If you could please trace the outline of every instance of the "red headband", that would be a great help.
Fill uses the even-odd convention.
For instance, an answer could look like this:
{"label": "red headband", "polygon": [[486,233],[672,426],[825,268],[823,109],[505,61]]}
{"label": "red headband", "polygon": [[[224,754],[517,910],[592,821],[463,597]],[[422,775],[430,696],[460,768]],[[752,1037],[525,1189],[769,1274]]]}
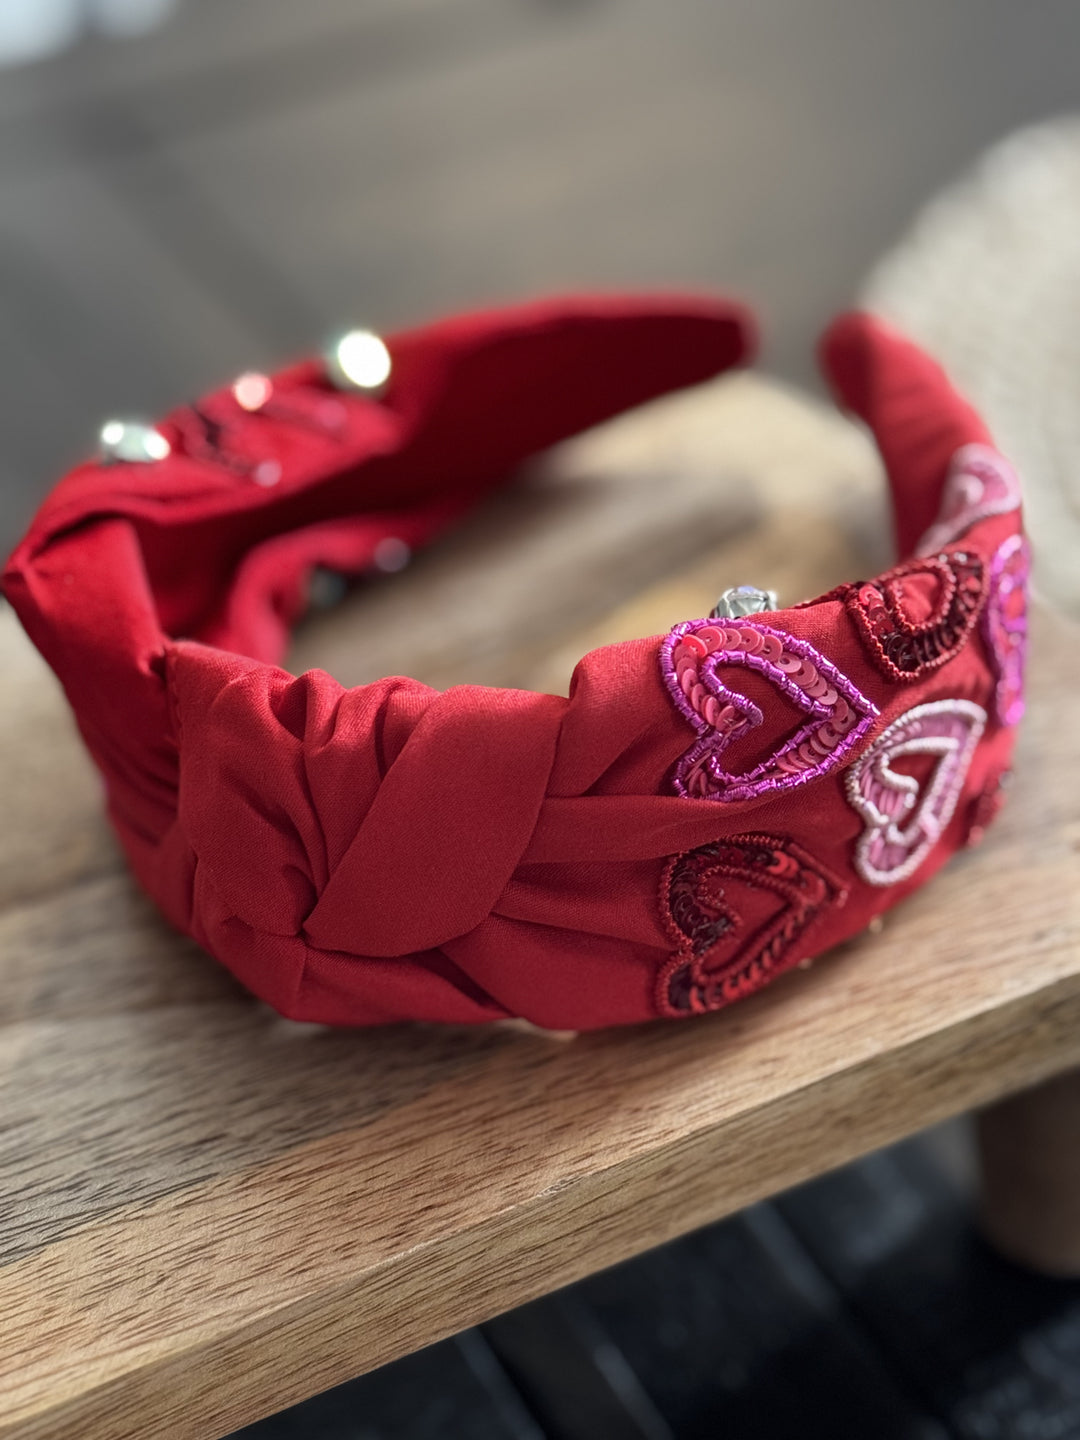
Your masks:
{"label": "red headband", "polygon": [[265,381],[251,376],[145,431],[107,434],[115,462],[79,465],[50,495],[9,563],[3,587],[31,636],[61,679],[107,788],[110,815],[137,876],[168,916],[271,1004],[290,1016],[349,1025],[415,1019],[474,1022],[521,1015],[545,1027],[581,1029],[716,1008],[863,928],[980,832],[995,809],[1022,704],[1027,559],[1016,481],[978,419],[921,351],[866,316],[845,317],[826,334],[821,357],[840,401],[870,423],[880,443],[892,489],[902,563],[882,576],[774,614],[686,621],[670,634],[604,647],[580,661],[569,698],[464,685],[441,693],[399,676],[347,691],[321,671],[295,677],[276,667],[316,566],[355,573],[427,542],[533,453],[660,393],[700,382],[746,358],[750,325],[743,311],[722,301],[666,298],[558,301],[454,319],[390,338],[393,373],[381,399],[308,361]]}

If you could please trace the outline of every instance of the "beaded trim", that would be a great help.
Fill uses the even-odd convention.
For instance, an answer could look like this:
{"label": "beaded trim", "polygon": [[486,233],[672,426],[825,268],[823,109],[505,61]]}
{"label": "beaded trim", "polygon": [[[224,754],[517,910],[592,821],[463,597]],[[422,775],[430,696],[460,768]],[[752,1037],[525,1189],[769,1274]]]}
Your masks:
{"label": "beaded trim", "polygon": [[[878,667],[893,679],[904,682],[915,681],[950,661],[963,648],[982,608],[987,588],[985,570],[980,558],[963,550],[904,562],[878,578],[858,584],[845,584],[831,592],[831,598],[842,599]],[[936,590],[932,612],[923,619],[914,619],[909,608],[913,581],[929,578]]]}
{"label": "beaded trim", "polygon": [[[743,800],[800,785],[840,767],[876,718],[878,709],[833,665],[808,642],[767,625],[750,621],[692,620],[676,626],[660,644],[661,673],[677,707],[700,737],[676,765],[672,783],[677,793],[688,797],[727,801]],[[749,698],[727,687],[716,673],[723,666],[744,666],[763,675],[810,718],[767,759],[743,774],[727,773],[718,763],[729,743],[763,722],[763,712]]]}
{"label": "beaded trim", "polygon": [[[776,975],[798,962],[803,953],[797,944],[816,917],[827,907],[845,904],[848,890],[818,862],[788,838],[750,833],[716,841],[673,857],[663,871],[660,901],[665,925],[678,947],[657,976],[656,1005],[662,1015],[675,1018],[720,1009],[758,989]],[[776,901],[774,912],[750,933],[731,901],[730,892],[742,885]]]}
{"label": "beaded trim", "polygon": [[1005,539],[991,560],[989,597],[984,615],[983,632],[992,658],[997,680],[993,703],[994,717],[1000,725],[1015,726],[1023,716],[1025,708],[1024,685],[1028,637],[1027,588],[1030,571],[1030,549],[1023,535],[1015,534]]}
{"label": "beaded trim", "polygon": [[977,521],[1017,509],[1021,502],[1020,482],[1016,472],[998,452],[983,444],[969,444],[960,448],[953,456],[944,486],[937,520],[927,529],[915,549],[916,556],[931,555],[962,535]]}
{"label": "beaded trim", "polygon": [[[915,872],[942,835],[955,811],[974,751],[985,729],[987,714],[980,706],[967,700],[947,699],[916,706],[887,727],[847,773],[846,786],[849,800],[866,824],[856,844],[854,867],[865,882],[875,886],[890,886],[904,881]],[[914,776],[894,770],[893,763],[905,755],[929,755],[939,757],[930,777],[922,786]]]}

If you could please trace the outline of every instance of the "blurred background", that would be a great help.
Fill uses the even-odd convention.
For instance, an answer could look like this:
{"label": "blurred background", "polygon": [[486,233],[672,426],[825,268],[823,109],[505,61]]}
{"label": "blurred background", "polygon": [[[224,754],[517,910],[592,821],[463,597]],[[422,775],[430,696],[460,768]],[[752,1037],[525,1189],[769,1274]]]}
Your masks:
{"label": "blurred background", "polygon": [[[1048,578],[1062,604],[1080,605],[1080,465],[1080,126],[1080,4],[1066,0],[302,0],[0,0],[0,547],[10,549],[52,480],[89,450],[108,415],[154,415],[248,368],[270,369],[350,322],[388,329],[454,309],[556,289],[697,286],[728,289],[753,302],[764,320],[764,365],[786,382],[815,389],[812,342],[832,312],[867,295],[935,347],[973,391],[1029,479],[1034,527],[1047,535]],[[457,1437],[820,1440],[1065,1440],[1080,1436],[1080,1287],[1034,1279],[990,1254],[970,1232],[964,1148],[946,1131],[868,1160],[245,1431],[250,1440]]]}
{"label": "blurred background", "polygon": [[846,0],[203,0],[0,0],[0,433],[0,545],[10,548],[51,480],[90,450],[103,417],[159,412],[247,368],[270,368],[350,320],[388,328],[462,306],[563,287],[708,286],[734,290],[758,305],[766,325],[765,364],[784,377],[812,382],[811,342],[827,315],[856,298],[871,267],[899,239],[924,201],[1010,130],[1080,103],[1080,9],[1073,0],[906,0],[903,5]]}

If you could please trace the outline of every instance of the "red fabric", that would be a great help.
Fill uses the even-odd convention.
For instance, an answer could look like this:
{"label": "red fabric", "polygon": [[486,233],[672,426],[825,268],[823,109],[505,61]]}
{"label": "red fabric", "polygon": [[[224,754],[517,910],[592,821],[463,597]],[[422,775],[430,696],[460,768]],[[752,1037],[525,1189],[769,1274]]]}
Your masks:
{"label": "red fabric", "polygon": [[[660,679],[657,637],[606,647],[582,658],[569,699],[461,685],[442,693],[400,676],[348,691],[320,671],[296,678],[276,667],[314,566],[361,572],[388,535],[422,546],[533,453],[660,393],[699,382],[747,358],[752,331],[746,312],[723,300],[669,297],[558,300],[454,319],[388,338],[395,369],[383,401],[344,396],[345,426],[338,436],[241,411],[226,389],[201,402],[201,412],[224,425],[223,456],[202,453],[184,409],[160,422],[174,453],[154,466],[81,464],[49,496],[4,573],[4,591],[63,684],[107,788],[110,815],[137,875],[168,916],[272,1004],[293,1017],[357,1025],[409,1018],[470,1022],[520,1014],[543,1026],[585,1028],[655,1017],[657,977],[673,951],[658,892],[668,858],[727,835],[758,831],[788,837],[850,888],[848,903],[815,923],[814,953],[849,935],[931,873],[965,837],[965,805],[916,877],[883,893],[859,882],[850,855],[862,824],[832,776],[793,792],[727,804],[676,797],[668,781],[688,734]],[[951,453],[986,430],[923,353],[864,316],[840,320],[825,339],[822,357],[840,398],[876,431],[888,466],[903,554],[933,520]],[[899,686],[876,667],[839,599],[772,614],[768,620],[824,652],[882,711],[875,733],[914,703],[947,692],[986,701],[994,683],[978,640],[921,683]],[[968,776],[973,797],[1007,766],[1012,731],[991,728]],[[963,543],[986,560],[1019,522],[1015,513],[980,522]],[[327,388],[317,365],[305,362],[275,377],[276,393],[301,397]],[[281,482],[269,491],[251,482],[250,464],[270,452],[281,462]]]}

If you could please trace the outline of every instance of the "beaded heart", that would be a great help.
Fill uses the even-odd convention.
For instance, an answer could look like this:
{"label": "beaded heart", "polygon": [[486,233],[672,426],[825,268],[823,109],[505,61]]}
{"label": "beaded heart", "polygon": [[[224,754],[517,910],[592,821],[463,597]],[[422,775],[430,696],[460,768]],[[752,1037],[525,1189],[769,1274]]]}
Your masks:
{"label": "beaded heart", "polygon": [[[700,736],[677,764],[672,785],[681,796],[724,801],[743,800],[804,784],[837,768],[845,761],[879,711],[837,668],[805,640],[754,621],[694,620],[677,625],[660,645],[660,662],[664,681],[680,711]],[[762,675],[810,718],[766,759],[741,775],[722,770],[718,760],[732,741],[763,723],[763,711],[751,700],[721,681],[719,672],[730,667],[745,667]]]}
{"label": "beaded heart", "polygon": [[861,636],[879,668],[896,681],[915,681],[950,661],[963,648],[983,606],[986,593],[986,574],[981,559],[965,551],[956,551],[909,560],[871,581],[841,586],[830,594],[843,600]]}
{"label": "beaded heart", "polygon": [[915,550],[917,556],[931,555],[964,534],[977,521],[1017,509],[1021,502],[1020,482],[1016,472],[1000,454],[986,445],[974,443],[960,447],[953,456],[943,489],[938,518],[924,533]]}
{"label": "beaded heart", "polygon": [[[854,867],[867,884],[884,887],[900,883],[912,875],[944,833],[959,800],[974,751],[985,728],[987,714],[979,705],[963,699],[946,699],[915,706],[889,725],[849,770],[846,780],[847,796],[866,824],[856,844]],[[893,768],[903,756],[934,756],[936,761],[929,776],[921,783],[915,776]]]}
{"label": "beaded heart", "polygon": [[717,1009],[753,992],[804,956],[800,941],[815,918],[828,907],[843,905],[848,891],[817,861],[786,837],[751,834],[717,840],[672,858],[664,869],[661,890],[661,909],[665,925],[678,947],[658,975],[656,993],[658,1012],[671,1018]]}

